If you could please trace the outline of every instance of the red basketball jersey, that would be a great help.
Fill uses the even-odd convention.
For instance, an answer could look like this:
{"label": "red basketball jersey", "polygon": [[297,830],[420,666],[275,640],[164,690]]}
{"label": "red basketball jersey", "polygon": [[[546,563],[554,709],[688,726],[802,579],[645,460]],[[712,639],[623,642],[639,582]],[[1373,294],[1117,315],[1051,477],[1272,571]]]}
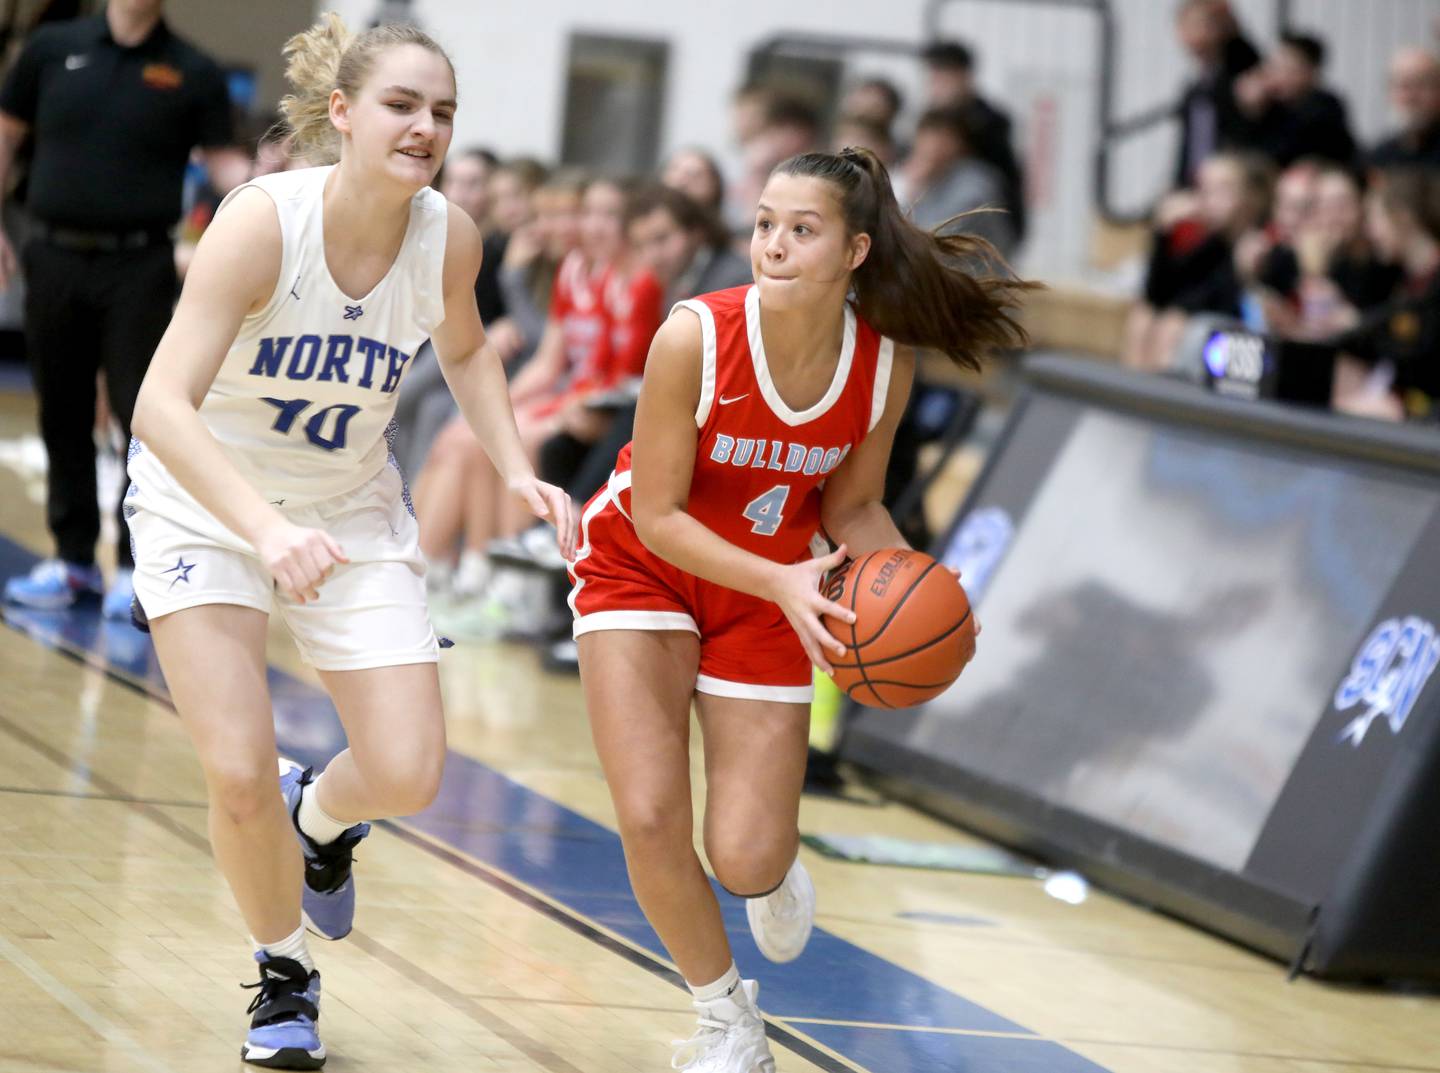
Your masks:
{"label": "red basketball jersey", "polygon": [[[825,479],[866,436],[883,415],[894,346],[846,306],[841,354],[831,383],[821,400],[799,413],[787,406],[772,383],[760,328],[759,292],[754,286],[742,286],[678,303],[699,316],[702,328],[702,383],[695,418],[699,432],[687,512],[728,541],[777,562],[794,562],[806,556],[811,539],[820,530],[820,491]],[[630,515],[629,481],[611,481],[620,489],[620,507]],[[630,469],[631,444],[617,456],[616,474]]]}

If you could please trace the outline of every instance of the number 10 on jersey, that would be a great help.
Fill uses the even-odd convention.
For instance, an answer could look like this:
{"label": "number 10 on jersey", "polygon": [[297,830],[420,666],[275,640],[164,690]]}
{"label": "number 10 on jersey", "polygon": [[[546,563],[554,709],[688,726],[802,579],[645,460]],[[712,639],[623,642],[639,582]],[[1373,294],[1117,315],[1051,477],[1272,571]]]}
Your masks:
{"label": "number 10 on jersey", "polygon": [[760,535],[771,536],[777,532],[783,519],[783,510],[790,491],[789,484],[781,484],[773,487],[750,502],[743,512],[743,517],[753,522],[752,531]]}

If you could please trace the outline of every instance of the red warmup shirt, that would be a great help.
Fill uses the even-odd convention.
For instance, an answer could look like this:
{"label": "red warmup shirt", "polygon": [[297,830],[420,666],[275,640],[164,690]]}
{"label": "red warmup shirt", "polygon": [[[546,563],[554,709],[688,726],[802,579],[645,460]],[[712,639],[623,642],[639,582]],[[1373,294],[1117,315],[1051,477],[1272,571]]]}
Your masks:
{"label": "red warmup shirt", "polygon": [[[729,542],[777,562],[793,562],[807,556],[810,541],[819,530],[820,491],[826,477],[873,428],[883,413],[891,372],[893,345],[847,307],[841,354],[832,382],[820,400],[802,412],[791,411],[773,385],[760,329],[758,289],[743,286],[678,303],[701,317],[703,341],[701,395],[695,416],[699,432],[693,475],[686,511]],[[619,491],[619,506],[632,517],[629,484],[631,444],[619,453],[612,485]]]}
{"label": "red warmup shirt", "polygon": [[641,270],[625,276],[612,271],[605,282],[603,303],[609,326],[607,360],[602,387],[609,387],[627,378],[641,376],[650,346],[663,318],[663,287],[649,271]]}
{"label": "red warmup shirt", "polygon": [[562,390],[569,390],[577,385],[599,382],[609,363],[609,325],[603,302],[603,296],[608,277],[608,269],[602,267],[592,271],[580,251],[572,251],[562,262],[557,272],[551,298],[550,317],[561,329],[566,366],[561,379]]}

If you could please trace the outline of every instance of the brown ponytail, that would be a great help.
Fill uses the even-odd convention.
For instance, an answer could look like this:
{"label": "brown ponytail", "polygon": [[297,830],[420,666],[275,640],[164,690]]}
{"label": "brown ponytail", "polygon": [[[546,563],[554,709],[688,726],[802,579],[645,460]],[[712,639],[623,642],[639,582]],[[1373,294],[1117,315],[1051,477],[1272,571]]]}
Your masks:
{"label": "brown ponytail", "polygon": [[883,335],[903,344],[941,351],[962,367],[979,370],[982,358],[992,350],[1021,347],[1029,338],[1014,316],[1021,293],[1043,286],[1014,276],[992,244],[974,235],[932,233],[916,226],[901,211],[883,163],[868,149],[847,148],[838,154],[808,153],[790,158],[777,166],[774,173],[823,179],[835,186],[850,233],[868,233],[872,243],[867,258],[852,276],[858,314]]}

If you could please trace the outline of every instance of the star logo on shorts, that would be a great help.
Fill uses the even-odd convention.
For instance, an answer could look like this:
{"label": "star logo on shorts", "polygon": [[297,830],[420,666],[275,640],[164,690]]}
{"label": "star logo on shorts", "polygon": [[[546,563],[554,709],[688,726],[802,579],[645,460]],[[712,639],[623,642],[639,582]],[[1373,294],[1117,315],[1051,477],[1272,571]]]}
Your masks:
{"label": "star logo on shorts", "polygon": [[195,563],[186,564],[183,559],[183,555],[177,558],[177,564],[162,573],[175,575],[172,579],[169,588],[173,588],[174,584],[181,581],[189,583],[189,575],[191,570],[195,567]]}
{"label": "star logo on shorts", "polygon": [[363,314],[363,306],[358,305],[346,305],[343,317],[346,321],[358,320]]}

